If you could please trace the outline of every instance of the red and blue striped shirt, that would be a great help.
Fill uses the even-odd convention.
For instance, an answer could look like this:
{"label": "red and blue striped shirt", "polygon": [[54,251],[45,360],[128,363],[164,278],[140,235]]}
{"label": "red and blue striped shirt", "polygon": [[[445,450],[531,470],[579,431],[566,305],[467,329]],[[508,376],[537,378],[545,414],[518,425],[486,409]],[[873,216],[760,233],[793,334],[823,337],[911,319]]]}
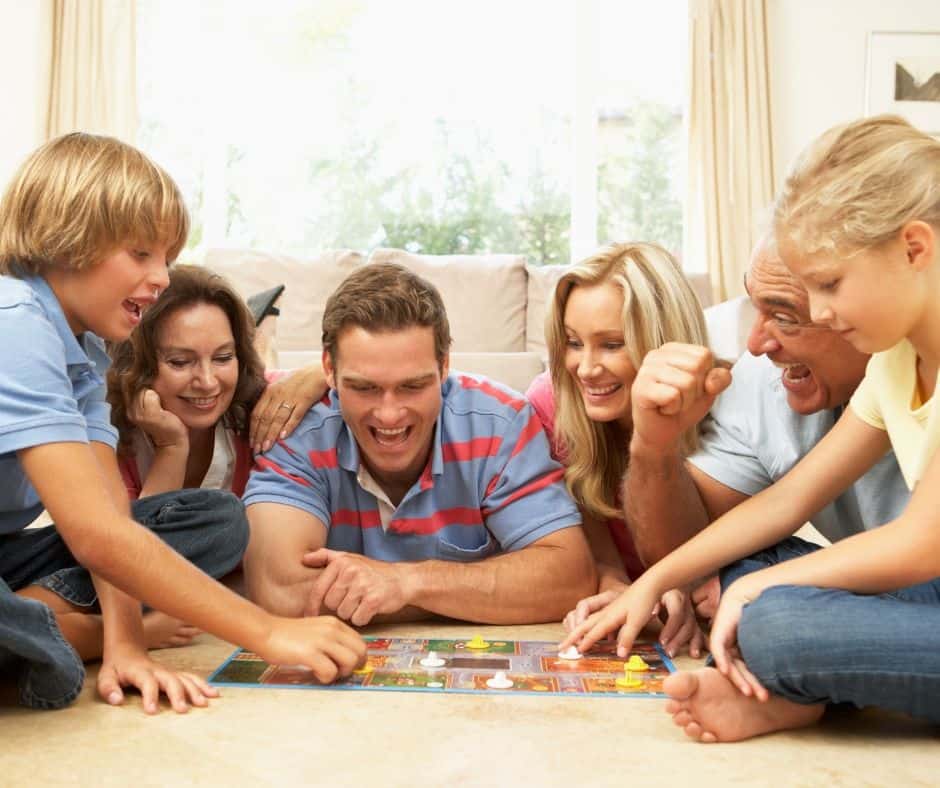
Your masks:
{"label": "red and blue striped shirt", "polygon": [[539,417],[520,394],[482,377],[453,372],[442,385],[442,402],[427,466],[396,508],[387,528],[383,528],[376,497],[358,483],[360,460],[357,443],[343,419],[335,390],[310,410],[293,434],[256,460],[244,497],[245,505],[264,502],[278,503],[302,509],[320,520],[327,528],[327,547],[387,561],[439,559],[469,562],[501,552],[520,549],[560,529],[580,525],[580,513],[565,489],[562,467],[553,459]]}

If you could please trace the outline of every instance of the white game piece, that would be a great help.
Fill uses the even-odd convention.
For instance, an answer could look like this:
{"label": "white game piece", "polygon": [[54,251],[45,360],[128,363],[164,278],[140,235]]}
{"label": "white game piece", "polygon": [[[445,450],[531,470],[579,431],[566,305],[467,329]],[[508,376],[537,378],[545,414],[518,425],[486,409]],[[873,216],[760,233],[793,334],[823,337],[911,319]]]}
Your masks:
{"label": "white game piece", "polygon": [[487,686],[494,689],[507,689],[513,686],[513,681],[507,677],[506,671],[497,671],[495,675],[486,681]]}
{"label": "white game piece", "polygon": [[426,687],[435,689],[439,688],[443,688],[444,686],[443,682],[437,681],[430,681],[426,683]]}
{"label": "white game piece", "polygon": [[567,660],[577,660],[582,658],[582,655],[573,644],[566,649],[558,653],[559,658]]}
{"label": "white game piece", "polygon": [[439,657],[436,651],[430,651],[427,656],[419,661],[419,663],[422,667],[431,668],[438,668],[445,665],[445,660]]}

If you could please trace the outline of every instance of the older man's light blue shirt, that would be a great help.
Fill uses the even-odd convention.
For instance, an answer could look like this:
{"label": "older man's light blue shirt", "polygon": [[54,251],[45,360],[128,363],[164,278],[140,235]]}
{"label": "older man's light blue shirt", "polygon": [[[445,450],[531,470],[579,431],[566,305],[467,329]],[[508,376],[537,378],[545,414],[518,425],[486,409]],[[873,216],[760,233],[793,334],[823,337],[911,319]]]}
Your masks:
{"label": "older man's light blue shirt", "polygon": [[72,333],[56,296],[43,278],[0,276],[0,534],[14,533],[27,525],[44,509],[37,493],[25,475],[17,455],[18,450],[49,443],[98,441],[115,448],[118,433],[110,422],[110,407],[105,400],[106,388],[104,378],[109,362],[103,340],[88,331],[76,338]]}

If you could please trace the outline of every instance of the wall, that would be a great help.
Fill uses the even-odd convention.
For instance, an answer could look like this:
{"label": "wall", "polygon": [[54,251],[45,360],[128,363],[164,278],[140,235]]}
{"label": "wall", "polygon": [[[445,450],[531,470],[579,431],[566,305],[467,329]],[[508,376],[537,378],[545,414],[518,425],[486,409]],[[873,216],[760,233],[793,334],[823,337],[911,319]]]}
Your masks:
{"label": "wall", "polygon": [[[868,33],[873,30],[940,31],[940,0],[768,0],[775,169],[778,186],[791,160],[811,140],[828,127],[863,115]],[[38,126],[40,87],[43,76],[39,44],[44,3],[37,0],[0,0],[0,91],[4,102],[3,121],[0,125],[0,188],[5,185],[16,166],[40,141]]]}
{"label": "wall", "polygon": [[768,0],[768,15],[774,143],[775,175],[779,186],[790,163],[804,146],[830,126],[860,117],[864,114],[868,32],[873,31],[940,31],[940,0]]}
{"label": "wall", "polygon": [[30,151],[39,144],[39,100],[42,75],[40,48],[40,32],[44,4],[35,0],[0,0],[0,93],[3,97],[3,119],[0,123],[0,192],[4,188],[16,168]]}

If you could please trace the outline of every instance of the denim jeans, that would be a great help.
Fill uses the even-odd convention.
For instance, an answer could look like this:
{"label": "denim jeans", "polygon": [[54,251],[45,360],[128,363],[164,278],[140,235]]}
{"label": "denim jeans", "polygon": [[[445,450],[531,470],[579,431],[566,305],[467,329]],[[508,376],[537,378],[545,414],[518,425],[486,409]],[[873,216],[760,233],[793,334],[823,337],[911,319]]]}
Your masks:
{"label": "denim jeans", "polygon": [[[31,529],[0,537],[0,676],[16,676],[21,704],[35,708],[54,709],[69,705],[80,692],[84,678],[84,668],[77,654],[62,636],[52,611],[41,602],[16,595],[15,591],[32,584],[47,588],[73,604],[93,611],[97,609],[96,593],[88,571],[79,566],[54,526]],[[169,492],[132,502],[133,518],[153,532],[170,547],[211,576],[218,578],[233,570],[240,562],[248,542],[248,524],[241,501],[230,493],[214,490],[191,489]]]}
{"label": "denim jeans", "polygon": [[[929,582],[878,595],[863,595],[837,589],[787,585],[768,588],[753,602],[744,607],[738,633],[739,648],[749,669],[771,692],[798,703],[851,703],[857,707],[876,706],[905,713],[937,723],[940,718],[940,577]],[[776,546],[728,566],[720,575],[723,591],[739,576],[822,549],[793,536]]]}

